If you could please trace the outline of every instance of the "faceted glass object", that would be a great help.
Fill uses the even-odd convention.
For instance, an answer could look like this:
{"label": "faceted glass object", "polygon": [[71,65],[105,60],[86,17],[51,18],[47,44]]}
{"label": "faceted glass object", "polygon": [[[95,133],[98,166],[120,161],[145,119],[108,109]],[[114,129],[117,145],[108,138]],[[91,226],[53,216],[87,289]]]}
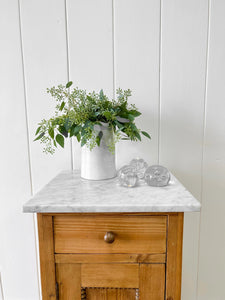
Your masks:
{"label": "faceted glass object", "polygon": [[145,180],[148,185],[158,187],[162,187],[168,185],[168,184],[170,180],[170,174],[167,168],[164,167],[159,165],[153,165],[148,168],[145,173]]}
{"label": "faceted glass object", "polygon": [[119,181],[122,186],[128,187],[132,187],[136,186],[137,182],[138,182],[138,178],[132,166],[125,165],[118,171],[118,175]]}
{"label": "faceted glass object", "polygon": [[137,158],[136,159],[132,159],[130,163],[130,165],[134,170],[134,172],[138,175],[136,176],[140,179],[143,179],[144,177],[145,172],[148,167],[148,164],[143,160],[145,159],[141,159]]}

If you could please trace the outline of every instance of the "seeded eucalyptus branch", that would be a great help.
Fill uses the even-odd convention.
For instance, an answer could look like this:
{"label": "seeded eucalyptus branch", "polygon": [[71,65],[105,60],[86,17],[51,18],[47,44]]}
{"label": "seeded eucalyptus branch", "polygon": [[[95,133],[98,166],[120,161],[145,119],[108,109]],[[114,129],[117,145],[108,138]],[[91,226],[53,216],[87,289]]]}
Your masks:
{"label": "seeded eucalyptus branch", "polygon": [[137,128],[135,124],[135,118],[141,115],[134,104],[128,105],[128,99],[131,95],[131,90],[123,90],[119,88],[116,92],[117,98],[116,100],[109,100],[102,90],[97,94],[94,90],[92,93],[88,93],[84,90],[76,88],[70,91],[72,83],[70,80],[65,86],[61,85],[46,90],[56,101],[55,114],[56,115],[48,120],[43,119],[39,124],[35,134],[36,136],[35,141],[38,140],[45,145],[44,148],[44,152],[53,154],[57,145],[64,147],[64,139],[70,137],[75,137],[82,146],[86,145],[91,150],[95,147],[100,145],[103,134],[101,130],[97,132],[94,126],[104,123],[108,123],[109,127],[113,130],[114,136],[112,143],[112,145],[108,145],[110,151],[113,151],[116,142],[122,139],[122,140],[141,141],[141,134],[148,138],[151,138],[148,133]]}

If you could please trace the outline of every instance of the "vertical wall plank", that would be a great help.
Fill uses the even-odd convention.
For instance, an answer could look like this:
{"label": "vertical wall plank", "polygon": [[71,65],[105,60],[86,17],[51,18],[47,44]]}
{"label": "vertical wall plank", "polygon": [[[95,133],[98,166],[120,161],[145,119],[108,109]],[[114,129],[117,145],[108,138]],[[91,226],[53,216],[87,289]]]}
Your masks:
{"label": "vertical wall plank", "polygon": [[201,216],[200,241],[198,291],[198,300],[216,300],[225,299],[224,279],[225,277],[225,261],[224,257],[225,251],[225,240],[224,236],[225,220],[224,216],[225,204],[224,198],[225,186],[225,124],[224,120],[225,106],[225,87],[224,83],[225,61],[224,57],[225,49],[225,28],[224,24],[225,6],[225,1],[211,1],[210,20],[209,43],[208,70],[206,107],[206,122],[204,148],[203,181],[203,203]]}
{"label": "vertical wall plank", "polygon": [[53,0],[47,1],[21,0],[21,15],[22,35],[25,69],[25,76],[28,116],[29,133],[30,141],[33,186],[35,192],[39,189],[62,169],[67,169],[71,167],[70,144],[66,143],[65,149],[58,149],[53,156],[42,153],[42,145],[38,142],[33,142],[35,131],[37,127],[37,123],[42,119],[51,117],[54,113],[55,102],[46,92],[46,88],[61,83],[66,83],[67,79],[67,62],[66,39],[65,16],[65,10],[64,1],[58,0]]}
{"label": "vertical wall plank", "polygon": [[[111,97],[113,96],[113,60],[112,37],[112,0],[75,0],[77,1],[67,0],[68,33],[69,55],[70,78],[74,83],[74,85],[89,91],[100,91],[100,89],[104,89],[105,93]],[[75,140],[74,145],[74,164],[75,168],[80,168],[80,145]]]}
{"label": "vertical wall plank", "polygon": [[32,215],[26,215],[22,214],[22,205],[30,197],[31,187],[29,168],[29,164],[25,109],[23,78],[20,37],[18,1],[10,1],[4,0],[0,2],[0,34],[1,38],[0,57],[0,79],[1,83],[0,94],[1,103],[0,114],[1,140],[0,171],[0,191],[1,195],[0,224],[0,262],[1,276],[4,294],[4,298],[9,300],[14,299],[35,300],[39,299],[34,235]]}
{"label": "vertical wall plank", "polygon": [[[161,111],[160,134],[160,163],[168,167],[199,200],[201,197],[201,172],[202,150],[202,142],[204,111],[204,102],[206,59],[207,33],[208,9],[208,3],[204,0],[197,1],[193,0],[174,0],[170,1],[162,1],[162,26],[161,91]],[[196,300],[197,267],[199,214],[185,214],[184,239],[183,272],[183,284],[182,288],[183,300]]]}
{"label": "vertical wall plank", "polygon": [[126,0],[115,0],[115,58],[115,84],[116,88],[120,87],[124,89],[130,88],[133,92],[133,97],[129,98],[131,103],[135,103],[142,113],[137,122],[138,126],[143,130],[147,131],[152,135],[152,140],[150,141],[144,137],[142,142],[134,142],[124,141],[119,143],[117,148],[119,149],[117,157],[118,167],[128,163],[133,158],[137,156],[141,157],[152,164],[157,163],[158,157],[158,112],[159,90],[159,57],[160,35],[160,1],[156,0],[149,1],[147,0],[136,0],[132,1]]}

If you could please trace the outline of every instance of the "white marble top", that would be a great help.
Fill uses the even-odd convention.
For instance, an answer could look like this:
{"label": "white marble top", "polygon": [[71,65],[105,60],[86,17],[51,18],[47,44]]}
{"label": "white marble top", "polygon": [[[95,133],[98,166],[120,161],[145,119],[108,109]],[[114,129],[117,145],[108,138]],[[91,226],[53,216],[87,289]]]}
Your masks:
{"label": "white marble top", "polygon": [[23,206],[23,211],[31,213],[42,213],[49,212],[53,213],[86,212],[177,212],[200,211],[201,205],[185,188],[176,178],[172,175],[169,185],[165,187],[151,187],[143,183],[139,186],[132,188],[128,188],[120,186],[117,178],[99,181],[91,181],[80,178],[80,173],[77,171],[65,171],[58,175],[30,200]]}

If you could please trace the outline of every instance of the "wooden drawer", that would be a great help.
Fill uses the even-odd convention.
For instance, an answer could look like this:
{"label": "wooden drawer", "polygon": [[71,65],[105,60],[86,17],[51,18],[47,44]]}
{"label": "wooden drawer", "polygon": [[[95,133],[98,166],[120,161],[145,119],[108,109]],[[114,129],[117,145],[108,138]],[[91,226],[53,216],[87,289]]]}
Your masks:
{"label": "wooden drawer", "polygon": [[[55,253],[166,253],[167,216],[131,216],[127,215],[120,216],[100,215],[96,216],[92,215],[59,215],[54,217],[54,231]],[[104,236],[108,232],[113,232],[115,239],[113,243],[106,243],[104,240]]]}

